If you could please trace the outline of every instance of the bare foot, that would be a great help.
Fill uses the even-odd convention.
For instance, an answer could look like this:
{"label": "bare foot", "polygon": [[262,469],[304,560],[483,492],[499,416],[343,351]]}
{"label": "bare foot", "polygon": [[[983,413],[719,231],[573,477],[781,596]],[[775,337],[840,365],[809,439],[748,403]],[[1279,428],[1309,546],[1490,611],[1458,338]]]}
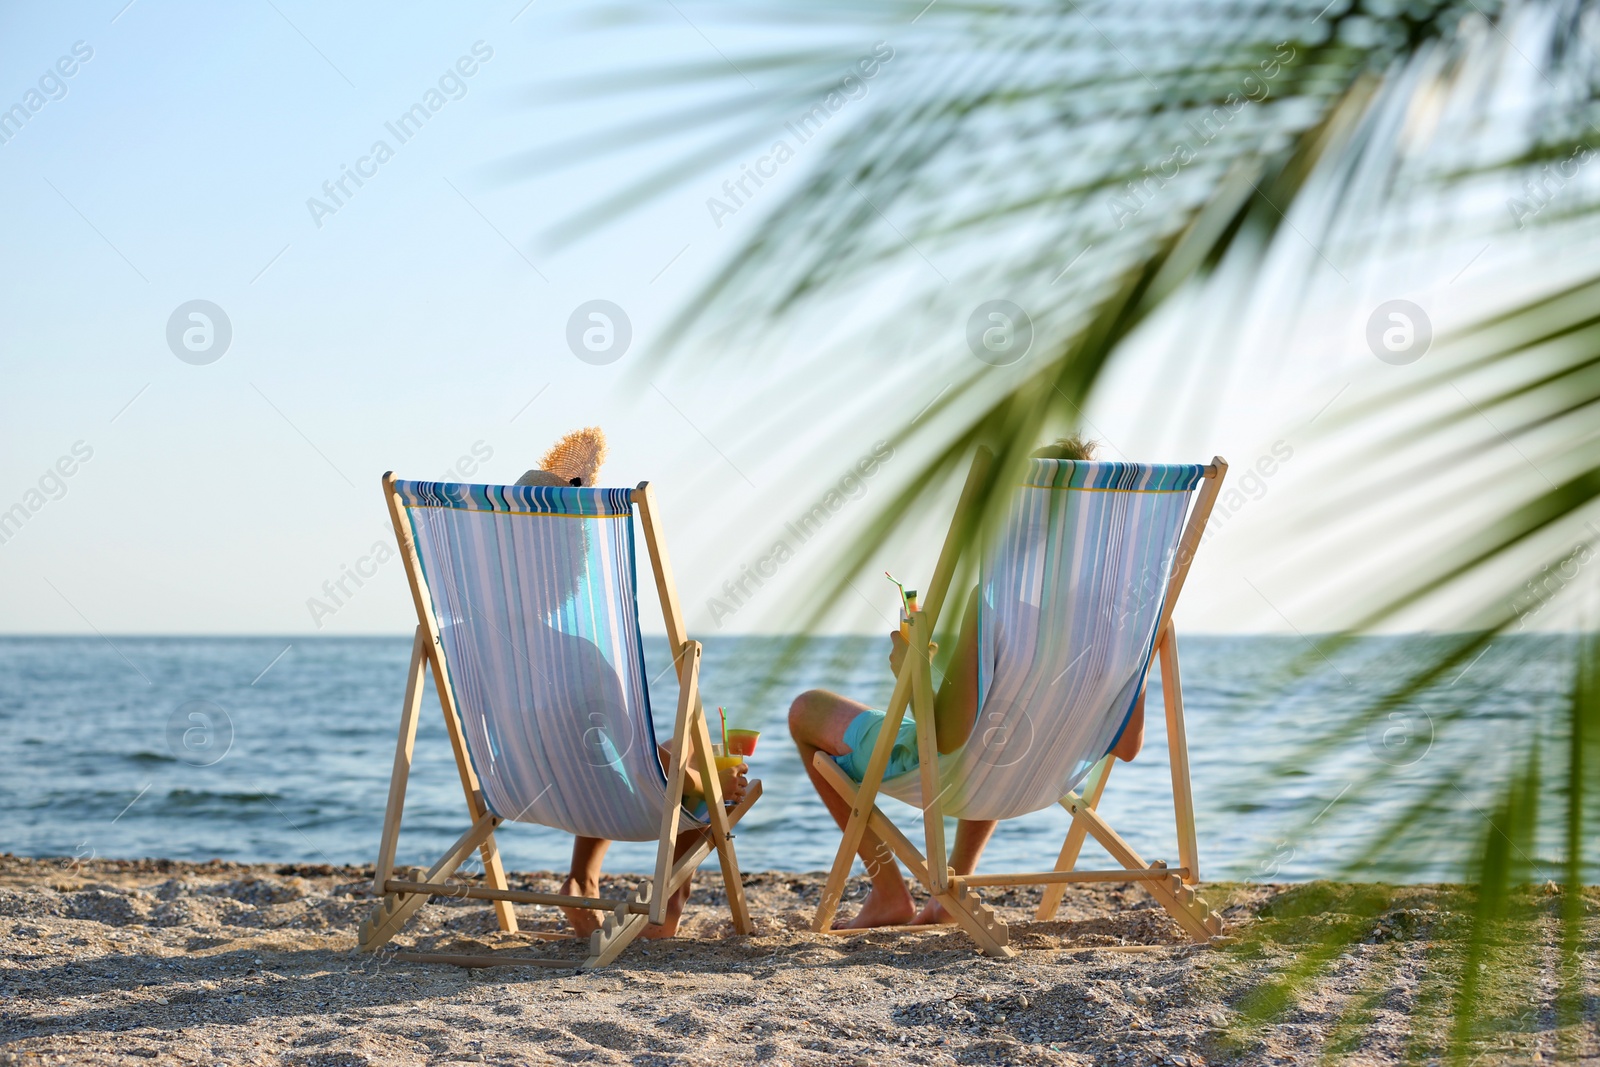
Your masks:
{"label": "bare foot", "polygon": [[664,910],[663,920],[662,924],[650,924],[638,935],[640,939],[650,940],[670,938],[676,935],[683,908],[689,893],[689,885],[684,885],[670,897]]}
{"label": "bare foot", "polygon": [[940,925],[955,923],[953,918],[936,899],[930,898],[908,925]]}
{"label": "bare foot", "polygon": [[[582,908],[562,907],[561,909],[570,925],[579,937],[586,938],[600,926],[600,920],[595,911]],[[598,884],[584,885],[576,877],[569,874],[559,892],[564,895],[593,897],[598,896],[599,889]]]}
{"label": "bare foot", "polygon": [[837,929],[864,929],[905,924],[915,910],[914,902],[902,882],[896,892],[880,892],[879,887],[874,886],[858,913],[849,922],[834,924]]}

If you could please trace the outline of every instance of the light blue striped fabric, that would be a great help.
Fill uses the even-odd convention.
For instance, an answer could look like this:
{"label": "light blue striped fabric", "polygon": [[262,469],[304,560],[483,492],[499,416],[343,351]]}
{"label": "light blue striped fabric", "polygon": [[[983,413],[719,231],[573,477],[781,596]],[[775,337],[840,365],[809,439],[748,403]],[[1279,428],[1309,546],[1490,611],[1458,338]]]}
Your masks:
{"label": "light blue striped fabric", "polygon": [[638,841],[657,839],[667,792],[651,718],[637,613],[632,503],[627,489],[475,485],[399,481],[394,484],[408,517],[438,623],[448,674],[464,727],[466,745],[490,811],[506,819],[538,823],[585,836]]}
{"label": "light blue striped fabric", "polygon": [[[944,813],[961,818],[1004,819],[1049,807],[1078,785],[1090,768],[1116,744],[1142,687],[1190,499],[1205,467],[1034,459],[1012,500],[1003,530],[983,565],[979,606],[979,715],[965,747],[941,758],[939,777]],[[920,774],[912,772],[884,782],[884,792],[921,807]],[[952,595],[948,603],[964,606],[966,598]]]}

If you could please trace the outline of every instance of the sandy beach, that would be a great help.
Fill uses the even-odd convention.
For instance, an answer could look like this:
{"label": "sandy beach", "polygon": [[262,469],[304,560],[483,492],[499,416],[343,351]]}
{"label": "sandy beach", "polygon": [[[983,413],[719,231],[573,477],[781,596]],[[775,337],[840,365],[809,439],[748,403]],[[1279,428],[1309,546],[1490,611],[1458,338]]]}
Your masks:
{"label": "sandy beach", "polygon": [[[1132,886],[1106,884],[1069,890],[1059,919],[1014,930],[1014,960],[978,957],[964,936],[947,928],[914,934],[816,935],[805,928],[821,877],[770,872],[746,875],[757,935],[717,940],[727,924],[718,877],[701,876],[678,941],[637,944],[605,972],[506,968],[472,971],[355,955],[355,929],[373,903],[361,868],[0,858],[0,1063],[369,1064],[745,1064],[1173,1064],[1306,1062],[1336,1048],[1346,1063],[1396,1063],[1414,1032],[1430,1033],[1442,1026],[1442,1006],[1429,993],[1429,927],[1440,919],[1438,889],[1398,889],[1367,940],[1344,951],[1281,1018],[1239,1039],[1238,997],[1339,920],[1336,889],[1325,912],[1244,950],[1187,944],[1166,916]],[[498,934],[487,906],[453,901],[430,904],[402,940],[436,950],[508,947],[577,959],[576,943]],[[1555,1051],[1553,1006],[1524,1003],[1525,1017],[1479,1063],[1540,1061]],[[1210,889],[1234,929],[1247,932],[1290,887],[1227,886]],[[1031,891],[991,897],[1007,922],[1025,922]],[[559,933],[559,919],[549,909],[522,908],[528,932]],[[516,887],[550,888],[550,874],[518,874]],[[1591,998],[1584,1051],[1596,1051]],[[604,888],[614,892],[632,881],[620,876]],[[1537,951],[1517,955],[1537,967]]]}

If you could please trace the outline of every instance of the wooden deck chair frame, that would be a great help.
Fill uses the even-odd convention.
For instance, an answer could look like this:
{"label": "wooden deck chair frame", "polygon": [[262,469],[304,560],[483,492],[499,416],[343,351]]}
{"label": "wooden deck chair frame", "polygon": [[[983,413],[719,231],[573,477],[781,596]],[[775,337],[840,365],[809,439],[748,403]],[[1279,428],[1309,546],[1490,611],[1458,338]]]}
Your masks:
{"label": "wooden deck chair frame", "polygon": [[[884,850],[877,862],[901,861],[988,956],[1012,956],[1007,928],[974,890],[988,886],[1043,885],[1045,893],[1034,918],[1052,919],[1067,883],[1138,881],[1197,943],[1222,933],[1221,917],[1206,908],[1196,895],[1199,871],[1181,687],[1172,614],[1228,468],[1219,455],[1208,466],[1181,536],[1151,656],[1160,659],[1180,865],[1145,861],[1096,810],[1114,759],[1109,754],[1093,767],[1081,790],[1059,800],[1073,818],[1055,866],[1051,871],[959,876],[947,866],[934,720],[934,690],[929,656],[906,655],[862,783],[854,783],[827,753],[817,752],[813,764],[850,806],[852,811],[813,921],[814,931],[830,932],[851,867],[869,828]],[[925,856],[875,804],[897,734],[909,705],[916,725],[922,797],[930,798],[923,810]],[[910,648],[927,649],[954,574],[971,511],[992,468],[993,456],[981,447],[972,463],[921,610],[911,613]],[[1074,870],[1085,836],[1092,836],[1121,867],[1108,870]]]}
{"label": "wooden deck chair frame", "polygon": [[[465,736],[444,659],[437,619],[392,471],[383,476],[384,493],[418,617],[373,889],[382,898],[360,929],[357,948],[364,953],[378,952],[434,896],[491,900],[502,932],[518,931],[513,904],[521,903],[605,910],[609,915],[589,939],[589,954],[580,966],[587,969],[608,965],[648,924],[662,921],[666,900],[689,879],[713,849],[718,853],[734,928],[741,935],[752,930],[731,831],[761,794],[761,783],[753,780],[738,806],[725,807],[712,754],[710,735],[698,688],[702,646],[687,637],[651,485],[642,481],[630,496],[638,508],[680,685],[667,790],[654,875],[627,898],[589,897],[509,889],[493,833],[503,820],[488,810],[466,748]],[[424,687],[424,671],[431,668],[472,825],[424,875],[396,878],[395,858]],[[697,843],[675,862],[673,856],[680,823],[686,769],[692,760],[707,785],[708,824]],[[395,951],[393,959],[474,967],[518,965],[573,968],[571,959]],[[446,882],[475,851],[482,857],[484,886]]]}

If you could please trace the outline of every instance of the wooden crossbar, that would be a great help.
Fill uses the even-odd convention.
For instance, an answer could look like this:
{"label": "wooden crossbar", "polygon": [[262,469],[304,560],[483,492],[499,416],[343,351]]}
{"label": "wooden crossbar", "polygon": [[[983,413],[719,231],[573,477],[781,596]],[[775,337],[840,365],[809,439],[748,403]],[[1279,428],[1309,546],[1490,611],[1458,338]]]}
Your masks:
{"label": "wooden crossbar", "polygon": [[[431,898],[423,895],[385,895],[363,927],[358,940],[362,952],[373,952],[393,936],[408,919]],[[486,813],[466,831],[425,875],[424,881],[429,883],[450,877],[471,852],[487,840],[500,820],[492,814]],[[511,904],[505,903],[505,908],[509,909]]]}
{"label": "wooden crossbar", "polygon": [[481,968],[519,966],[530,966],[573,970],[581,967],[581,961],[531,957],[496,956],[485,954],[458,954],[398,951],[391,954],[391,958],[406,962],[435,963],[467,968]]}
{"label": "wooden crossbar", "polygon": [[487,900],[612,911],[622,904],[630,912],[648,914],[649,906],[612,898],[575,896],[534,891],[502,890],[489,887],[389,879],[385,884],[385,891],[393,893],[426,893],[437,897]]}
{"label": "wooden crossbar", "polygon": [[1003,874],[955,876],[950,879],[952,884],[964,884],[970,886],[1040,885],[1085,882],[1119,882],[1146,879],[1165,879],[1174,874],[1183,875],[1186,869],[1179,867],[1154,866],[1146,869],[1119,869],[1076,871],[1058,871]]}
{"label": "wooden crossbar", "polygon": [[[830,928],[822,933],[840,937],[851,936],[886,935],[896,937],[919,934],[949,933],[961,929],[954,921],[936,924],[902,925],[862,928]],[[1139,954],[1144,953],[1157,953],[1172,950],[1175,946],[1166,944],[1144,945],[1116,945],[1067,943],[1058,946],[1061,951],[1081,952],[1092,951]]]}
{"label": "wooden crossbar", "polygon": [[953,930],[960,930],[960,926],[953,920],[945,923],[931,924],[878,926],[864,928],[832,927],[820,932],[824,934],[838,936],[856,936],[886,934],[895,935],[922,933],[949,932]]}
{"label": "wooden crossbar", "polygon": [[[651,903],[621,898],[592,897],[447,883],[428,880],[387,879],[383,891],[406,902],[407,916],[432,897],[485,900],[579,908],[648,917]],[[711,834],[704,830],[702,840],[674,864],[664,895],[669,896],[691,878],[698,867],[716,846]],[[543,965],[538,960],[504,957],[510,963],[459,963],[461,959],[477,960],[489,957],[432,953],[393,953],[395,958],[469,966]],[[762,782],[756,780],[751,782],[741,802],[726,811],[729,826],[736,826],[762,794]],[[563,939],[565,935],[533,934],[548,939]],[[559,961],[553,966],[574,966]],[[454,852],[463,852],[459,846]]]}
{"label": "wooden crossbar", "polygon": [[[1185,897],[1193,898],[1194,890],[1182,884],[1181,878],[1174,876],[1169,882],[1151,881],[1146,888],[1192,938],[1200,943],[1220,933],[1220,918],[1197,911]],[[1095,810],[1073,793],[1060,802],[1075,816],[1083,820],[1090,835],[1117,861],[1135,869],[1148,869],[1155,865],[1146,863],[1130,845]]]}

